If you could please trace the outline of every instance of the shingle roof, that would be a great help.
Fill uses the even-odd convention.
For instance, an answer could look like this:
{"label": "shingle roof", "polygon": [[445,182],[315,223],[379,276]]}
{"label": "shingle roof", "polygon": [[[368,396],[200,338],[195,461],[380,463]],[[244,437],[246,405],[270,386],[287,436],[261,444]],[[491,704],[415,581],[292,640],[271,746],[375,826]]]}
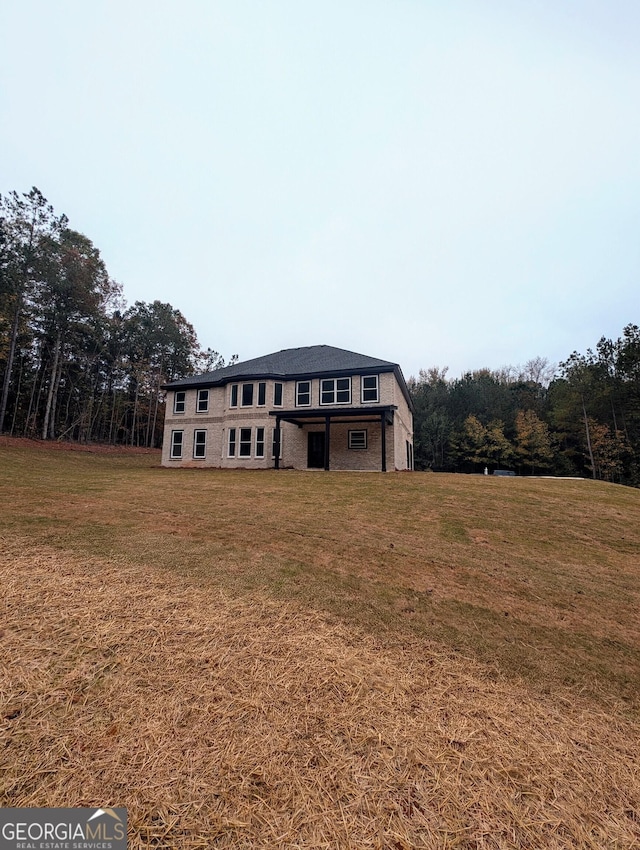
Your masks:
{"label": "shingle roof", "polygon": [[393,371],[398,368],[397,364],[335,347],[323,345],[317,345],[283,350],[278,352],[238,363],[209,372],[172,382],[166,385],[167,388],[186,386],[206,385],[210,386],[221,385],[233,380],[267,378],[267,377],[289,379],[301,376],[343,372],[356,373],[369,370]]}
{"label": "shingle roof", "polygon": [[313,376],[335,376],[351,374],[365,374],[369,372],[394,372],[403,393],[411,409],[413,405],[400,366],[395,363],[327,345],[316,345],[282,350],[271,354],[241,362],[206,373],[192,376],[166,384],[162,388],[167,389],[221,386],[233,381],[246,380],[257,380],[271,378],[292,379],[309,378]]}

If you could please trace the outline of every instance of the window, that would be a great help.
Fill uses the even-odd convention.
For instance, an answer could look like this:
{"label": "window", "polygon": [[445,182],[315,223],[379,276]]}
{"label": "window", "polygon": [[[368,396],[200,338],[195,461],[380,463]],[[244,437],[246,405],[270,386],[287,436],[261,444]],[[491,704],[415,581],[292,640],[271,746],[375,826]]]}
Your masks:
{"label": "window", "polygon": [[274,382],[274,391],[273,402],[274,406],[282,406],[283,402],[283,384],[280,382]]}
{"label": "window", "polygon": [[407,465],[407,469],[413,470],[413,447],[411,443],[407,439],[406,443]]}
{"label": "window", "polygon": [[242,384],[242,398],[241,405],[244,407],[253,405],[253,384]]}
{"label": "window", "polygon": [[208,388],[203,390],[198,390],[197,397],[197,407],[196,409],[198,413],[207,412],[209,405],[209,392]]}
{"label": "window", "polygon": [[171,432],[171,442],[170,457],[173,459],[178,459],[182,458],[183,434],[183,430],[176,430]]}
{"label": "window", "polygon": [[176,391],[174,395],[174,413],[176,414],[185,413],[186,403],[186,391]]}
{"label": "window", "polygon": [[258,382],[258,400],[257,402],[258,406],[264,406],[266,403],[266,382]]}
{"label": "window", "polygon": [[358,450],[367,449],[367,430],[348,430],[348,448],[351,449]]}
{"label": "window", "polygon": [[206,457],[206,437],[207,433],[206,430],[195,430],[194,435],[193,457],[196,459]]}
{"label": "window", "polygon": [[251,457],[251,428],[240,428],[239,457]]}
{"label": "window", "polygon": [[230,403],[230,407],[238,407],[238,384],[232,384],[231,387]]}
{"label": "window", "polygon": [[265,434],[265,427],[256,427],[255,448],[255,458],[264,458]]}
{"label": "window", "polygon": [[230,428],[228,434],[228,457],[235,457],[236,453],[236,428]]}
{"label": "window", "polygon": [[296,406],[309,406],[311,403],[311,381],[299,381],[296,385]]}
{"label": "window", "polygon": [[321,380],[321,384],[320,401],[321,405],[350,403],[351,399],[351,378],[338,378],[336,379],[325,379]]}
{"label": "window", "polygon": [[[274,460],[276,456],[276,430],[274,427],[272,430],[272,447],[271,456]],[[283,434],[282,428],[280,430],[280,445],[279,458],[282,459]]]}
{"label": "window", "polygon": [[379,402],[379,394],[378,375],[374,375],[372,376],[362,376],[361,393],[361,399],[362,403],[373,402]]}

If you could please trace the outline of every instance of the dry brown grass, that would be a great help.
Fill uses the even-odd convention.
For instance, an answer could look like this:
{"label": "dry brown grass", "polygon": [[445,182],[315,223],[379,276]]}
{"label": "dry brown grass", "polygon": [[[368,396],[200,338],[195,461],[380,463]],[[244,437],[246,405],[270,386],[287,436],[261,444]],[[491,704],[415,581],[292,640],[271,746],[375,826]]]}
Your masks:
{"label": "dry brown grass", "polygon": [[132,848],[464,848],[640,848],[640,700],[640,492],[588,482],[485,479],[461,476],[162,471],[155,454],[54,451],[3,440],[0,445],[0,805],[122,805],[128,807]]}
{"label": "dry brown grass", "polygon": [[640,782],[637,759],[638,725],[577,700],[536,697],[521,683],[498,681],[481,665],[459,658],[415,638],[392,647],[361,631],[256,593],[251,599],[233,599],[193,578],[171,575],[161,569],[66,556],[52,550],[29,550],[25,541],[4,541],[3,563],[0,800],[10,806],[124,805],[129,809],[130,847],[195,848],[630,848],[640,842]]}
{"label": "dry brown grass", "polygon": [[0,533],[27,537],[65,552],[116,558],[197,575],[235,596],[259,590],[344,619],[376,634],[400,632],[425,637],[495,666],[500,673],[529,678],[543,688],[572,687],[605,702],[623,700],[631,711],[640,711],[640,491],[588,481],[554,481],[447,475],[366,474],[171,470],[159,469],[157,455],[82,453],[0,446],[0,485],[7,504],[0,516]]}

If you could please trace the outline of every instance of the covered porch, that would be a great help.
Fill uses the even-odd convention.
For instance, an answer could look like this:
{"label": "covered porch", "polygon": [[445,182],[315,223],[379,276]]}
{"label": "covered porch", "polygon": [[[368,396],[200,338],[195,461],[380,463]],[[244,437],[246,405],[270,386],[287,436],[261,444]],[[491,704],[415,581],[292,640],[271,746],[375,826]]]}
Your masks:
{"label": "covered porch", "polygon": [[[387,472],[387,426],[393,426],[395,405],[369,407],[329,408],[282,410],[273,410],[268,413],[275,418],[274,445],[274,469],[280,469],[281,426],[284,421],[308,431],[308,443],[307,468],[317,468],[327,470],[331,469],[332,425],[342,424],[353,425],[365,424],[379,426],[380,442],[380,471]],[[309,431],[309,426],[322,426],[322,428]]]}

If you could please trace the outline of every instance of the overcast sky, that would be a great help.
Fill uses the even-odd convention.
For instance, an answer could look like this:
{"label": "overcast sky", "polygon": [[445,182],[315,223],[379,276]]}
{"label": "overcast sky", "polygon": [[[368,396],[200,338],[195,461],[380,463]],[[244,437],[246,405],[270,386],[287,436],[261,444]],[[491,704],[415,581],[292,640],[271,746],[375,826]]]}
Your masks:
{"label": "overcast sky", "polygon": [[640,323],[640,2],[635,0],[325,0],[0,0],[0,194],[34,186],[100,249],[111,276],[123,285],[126,302],[162,300],[178,308],[195,327],[201,344],[242,360],[294,346],[330,344],[400,363],[407,378],[432,365],[448,366],[451,378],[471,369],[521,364],[538,355],[555,362],[595,344],[602,335],[617,338],[627,323]]}

